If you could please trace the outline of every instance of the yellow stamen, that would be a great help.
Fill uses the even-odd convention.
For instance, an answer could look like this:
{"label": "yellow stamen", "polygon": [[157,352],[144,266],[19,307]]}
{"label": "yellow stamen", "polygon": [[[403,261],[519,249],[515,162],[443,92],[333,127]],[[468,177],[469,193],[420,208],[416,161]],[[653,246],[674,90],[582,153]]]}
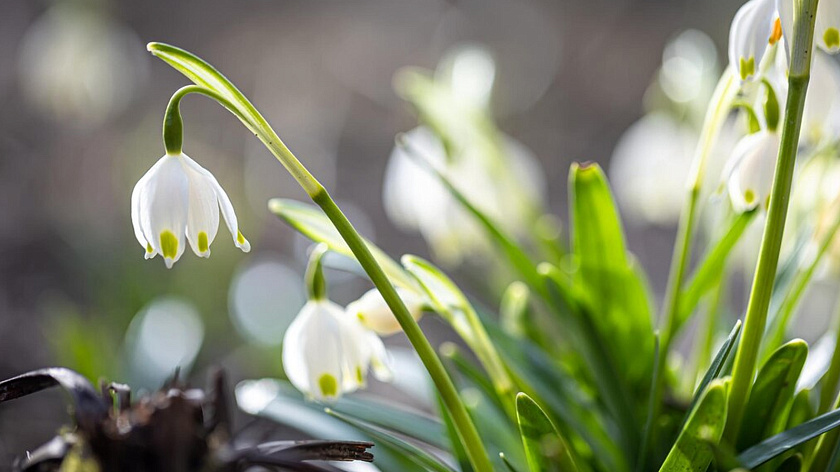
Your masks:
{"label": "yellow stamen", "polygon": [[774,23],[773,28],[771,35],[769,39],[769,44],[774,45],[782,36],[782,29],[781,25],[780,18],[777,18]]}
{"label": "yellow stamen", "polygon": [[166,230],[160,233],[160,244],[161,252],[165,258],[173,259],[177,256],[179,242],[175,235],[169,230]]}

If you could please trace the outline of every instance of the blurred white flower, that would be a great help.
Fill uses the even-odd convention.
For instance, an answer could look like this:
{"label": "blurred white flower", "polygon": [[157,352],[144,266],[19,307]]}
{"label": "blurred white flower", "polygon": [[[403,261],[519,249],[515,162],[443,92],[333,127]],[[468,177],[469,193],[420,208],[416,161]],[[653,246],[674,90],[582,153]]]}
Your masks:
{"label": "blurred white flower", "polygon": [[104,122],[125,108],[137,86],[142,82],[145,76],[143,45],[130,30],[89,6],[82,6],[77,2],[57,2],[29,28],[20,45],[20,65],[21,85],[25,96],[38,111],[55,120],[78,127],[92,127]]}
{"label": "blurred white flower", "polygon": [[138,182],[134,188],[131,199],[131,213],[136,239],[145,250],[146,260],[160,253],[169,269],[178,261],[185,249],[185,237],[198,257],[210,257],[210,248],[218,229],[220,209],[236,246],[246,252],[250,251],[250,244],[238,229],[238,223],[230,200],[213,175],[185,154],[165,154]]}
{"label": "blurred white flower", "polygon": [[815,52],[805,105],[802,123],[801,141],[812,144],[822,143],[825,139],[837,139],[840,135],[840,66],[834,58],[823,53]]}
{"label": "blurred white flower", "polygon": [[698,137],[696,131],[661,112],[654,112],[643,117],[629,128],[619,140],[610,160],[610,178],[617,197],[631,217],[627,221],[642,221],[662,225],[667,225],[677,220],[682,208],[685,184],[692,162],[693,153]]}
{"label": "blurred white flower", "polygon": [[[399,332],[402,328],[377,288],[370,290],[357,300],[349,304],[346,309],[347,316],[356,317],[362,325],[380,335],[386,336]],[[419,320],[423,316],[424,300],[416,292],[397,287],[397,293],[404,303],[415,320]]]}
{"label": "blurred white flower", "polygon": [[291,383],[308,397],[321,401],[332,401],[344,394],[365,386],[368,369],[372,368],[375,376],[382,380],[389,380],[391,373],[387,363],[387,353],[383,343],[375,333],[364,328],[355,317],[347,315],[342,307],[326,299],[315,299],[306,303],[285,334],[283,342],[282,355],[284,369]]}
{"label": "blurred white flower", "polygon": [[728,52],[730,63],[735,69],[742,80],[753,79],[758,72],[758,68],[769,44],[773,44],[781,38],[782,29],[777,17],[775,0],[750,0],[739,9],[732,21],[730,30]]}
{"label": "blurred white flower", "polygon": [[[440,139],[427,127],[418,127],[406,133],[406,139],[415,150],[440,171],[475,205],[508,231],[520,235],[531,222],[534,202],[542,201],[545,189],[544,177],[535,158],[525,146],[509,137],[502,136],[505,163],[491,163],[479,148],[467,147],[451,158]],[[396,145],[392,152],[386,169],[383,190],[384,207],[389,218],[404,230],[419,231],[434,252],[435,256],[445,264],[456,264],[469,255],[482,254],[490,248],[483,231],[475,222],[473,218],[439,181],[436,177],[409,155],[406,149]]]}
{"label": "blurred white flower", "polygon": [[772,131],[762,130],[743,137],[735,146],[724,170],[723,175],[733,207],[737,212],[744,212],[755,208],[761,205],[767,206],[772,187],[775,169],[775,164],[779,150],[780,140],[779,135]]}
{"label": "blurred white flower", "polygon": [[696,30],[686,30],[668,43],[663,51],[662,64],[658,76],[657,83],[671,101],[682,104],[687,103],[697,108],[697,112],[702,117],[719,75],[717,52],[713,41],[703,32]]}
{"label": "blurred white flower", "polygon": [[204,326],[200,315],[194,305],[182,299],[169,297],[162,297],[154,300],[144,307],[132,320],[126,332],[126,354],[133,381],[140,386],[157,389],[165,379],[170,378],[175,370],[179,368],[182,375],[188,375],[202,344],[204,336]]}

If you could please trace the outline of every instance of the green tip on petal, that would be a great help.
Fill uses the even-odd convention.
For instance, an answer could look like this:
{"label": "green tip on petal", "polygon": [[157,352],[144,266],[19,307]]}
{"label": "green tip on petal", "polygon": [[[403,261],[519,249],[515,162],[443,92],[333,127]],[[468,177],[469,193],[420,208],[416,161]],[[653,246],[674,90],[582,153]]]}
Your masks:
{"label": "green tip on petal", "polygon": [[237,234],[237,242],[240,244],[245,244],[245,238],[241,232],[242,231],[238,231]]}
{"label": "green tip on petal", "polygon": [[834,48],[840,47],[840,31],[836,28],[830,27],[825,30],[823,37],[826,47],[833,49]]}
{"label": "green tip on petal", "polygon": [[360,385],[364,383],[364,378],[363,371],[361,367],[362,366],[357,366],[355,370],[356,375],[356,379]]}
{"label": "green tip on petal", "polygon": [[752,55],[748,60],[742,57],[740,58],[739,69],[741,79],[744,80],[751,76],[755,73],[755,59]]}
{"label": "green tip on petal", "polygon": [[174,260],[177,254],[178,248],[178,240],[174,234],[170,230],[166,230],[160,233],[160,244],[161,252],[164,257],[165,258]]}
{"label": "green tip on petal", "polygon": [[150,243],[147,243],[146,250],[147,254],[150,254],[155,251],[154,250]]}
{"label": "green tip on petal", "polygon": [[201,231],[198,235],[198,248],[201,253],[206,253],[209,249],[209,242],[207,232]]}
{"label": "green tip on petal", "polygon": [[755,192],[749,189],[744,192],[744,200],[745,200],[747,204],[751,205],[755,202],[756,198]]}
{"label": "green tip on petal", "polygon": [[336,377],[330,374],[323,374],[318,380],[318,385],[321,392],[324,397],[333,397],[337,396],[338,390],[338,383]]}

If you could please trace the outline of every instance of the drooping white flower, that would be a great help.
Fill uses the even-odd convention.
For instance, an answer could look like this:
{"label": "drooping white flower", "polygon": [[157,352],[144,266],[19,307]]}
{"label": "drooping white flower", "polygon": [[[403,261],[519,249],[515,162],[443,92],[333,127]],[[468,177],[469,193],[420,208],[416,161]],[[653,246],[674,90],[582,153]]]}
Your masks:
{"label": "drooping white flower", "polygon": [[736,14],[731,24],[728,50],[729,60],[742,80],[748,80],[754,78],[757,74],[759,65],[769,44],[773,44],[781,38],[781,24],[777,19],[775,0],[750,0],[741,7]]}
{"label": "drooping white flower", "polygon": [[218,229],[220,209],[236,246],[246,252],[250,251],[250,244],[238,229],[238,222],[232,205],[227,195],[213,175],[185,154],[165,154],[138,182],[134,188],[131,199],[131,213],[136,239],[146,251],[145,258],[149,259],[160,253],[169,269],[178,261],[185,249],[185,238],[199,257],[210,257],[210,248]]}
{"label": "drooping white flower", "polygon": [[755,208],[760,205],[767,205],[772,187],[777,156],[779,151],[780,141],[778,133],[765,130],[760,131],[743,137],[735,146],[726,167],[724,173],[730,198],[734,209],[739,212],[744,212]]}
{"label": "drooping white flower", "polygon": [[306,303],[285,334],[283,343],[282,358],[285,371],[292,384],[310,398],[322,401],[334,400],[365,385],[368,369],[372,367],[375,377],[388,381],[390,376],[384,344],[375,333],[364,328],[355,317],[347,316],[343,308],[327,299],[315,299]]}
{"label": "drooping white flower", "polygon": [[[349,304],[346,309],[348,316],[355,317],[360,321],[362,325],[380,335],[386,336],[399,332],[402,328],[379,291],[375,288],[370,290],[357,300]],[[419,320],[423,316],[424,300],[416,292],[397,287],[397,293],[404,303],[415,320]]]}

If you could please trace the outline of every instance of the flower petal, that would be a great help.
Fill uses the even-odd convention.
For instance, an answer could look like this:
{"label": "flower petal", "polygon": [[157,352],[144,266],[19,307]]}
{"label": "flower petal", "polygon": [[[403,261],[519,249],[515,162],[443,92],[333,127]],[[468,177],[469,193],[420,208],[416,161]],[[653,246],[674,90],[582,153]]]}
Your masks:
{"label": "flower petal", "polygon": [[837,0],[823,0],[819,2],[817,9],[817,15],[814,34],[814,40],[819,47],[832,54],[834,54],[840,51],[840,2]]}
{"label": "flower petal", "polygon": [[731,201],[735,210],[739,212],[748,211],[760,205],[766,205],[771,192],[777,156],[780,143],[778,134],[774,132],[762,131],[743,137],[735,147],[731,158],[737,161],[727,183]]}
{"label": "flower petal", "polygon": [[140,225],[149,244],[155,252],[163,255],[167,267],[171,267],[183,255],[188,212],[189,180],[182,167],[178,156],[166,155],[158,163],[147,184],[139,195]]}
{"label": "flower petal", "polygon": [[216,195],[222,215],[229,230],[234,240],[234,244],[244,252],[250,252],[250,244],[244,237],[238,228],[238,222],[231,202],[228,196],[211,172],[205,169],[188,157],[186,156],[185,162],[194,170],[204,175],[209,183],[212,187]]}
{"label": "flower petal", "polygon": [[750,0],[740,8],[733,19],[730,30],[728,54],[730,62],[738,72],[741,79],[746,80],[754,78],[758,71],[758,67],[763,57],[765,51],[773,36],[776,12],[774,0]]}
{"label": "flower petal", "polygon": [[[401,326],[379,291],[375,288],[370,290],[357,300],[347,305],[347,316],[357,318],[364,327],[373,331],[380,335],[391,335],[402,330]],[[397,288],[398,294],[415,320],[419,320],[423,313],[424,299],[413,291]]]}
{"label": "flower petal", "polygon": [[338,325],[333,308],[325,301],[309,301],[302,309],[287,331],[284,337],[282,355],[283,365],[287,376],[294,386],[309,397],[322,401],[330,401],[338,398],[342,392],[340,388],[343,375],[341,353],[341,339]]}
{"label": "flower petal", "polygon": [[219,219],[219,206],[213,184],[205,173],[200,172],[195,168],[201,168],[198,164],[191,160],[187,162],[185,158],[184,163],[185,171],[189,178],[189,200],[188,221],[186,231],[187,238],[195,254],[201,257],[210,257],[210,247],[218,231]]}

